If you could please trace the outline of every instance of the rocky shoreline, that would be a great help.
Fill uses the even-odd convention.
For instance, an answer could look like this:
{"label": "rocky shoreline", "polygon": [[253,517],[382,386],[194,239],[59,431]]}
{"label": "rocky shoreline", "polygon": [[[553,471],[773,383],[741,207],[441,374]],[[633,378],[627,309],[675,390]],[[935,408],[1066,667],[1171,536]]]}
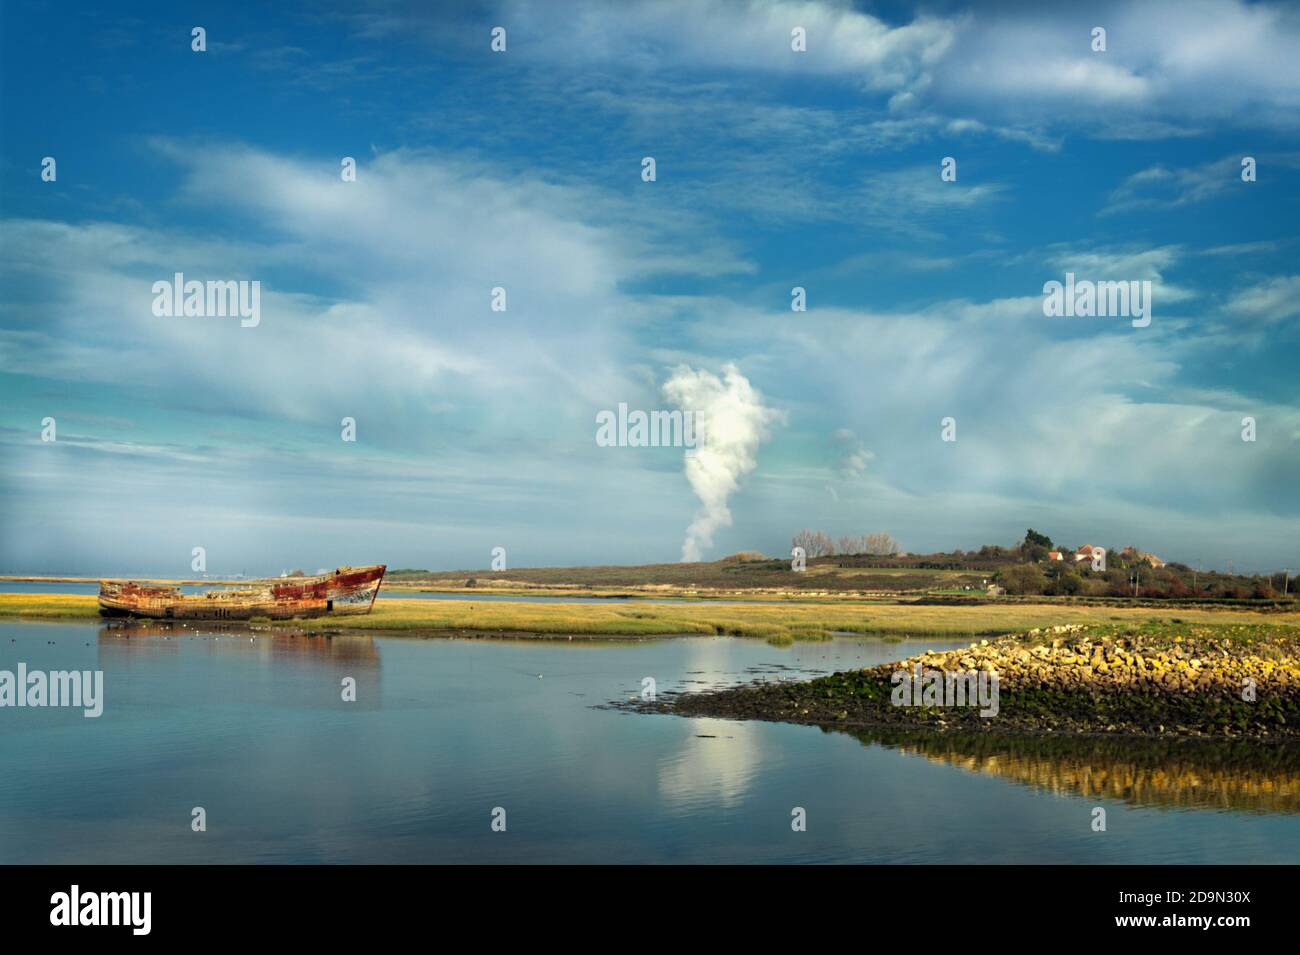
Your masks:
{"label": "rocky shoreline", "polygon": [[[955,732],[1244,738],[1292,743],[1300,733],[1300,627],[1178,625],[1173,623],[1138,628],[1067,626],[1042,629],[946,651],[930,652],[865,670],[842,672],[810,681],[763,683],[687,695],[637,707],[643,710],[697,716],[793,722],[829,726],[892,726]],[[927,705],[899,705],[899,673],[997,674],[997,714],[981,716],[981,705]]]}

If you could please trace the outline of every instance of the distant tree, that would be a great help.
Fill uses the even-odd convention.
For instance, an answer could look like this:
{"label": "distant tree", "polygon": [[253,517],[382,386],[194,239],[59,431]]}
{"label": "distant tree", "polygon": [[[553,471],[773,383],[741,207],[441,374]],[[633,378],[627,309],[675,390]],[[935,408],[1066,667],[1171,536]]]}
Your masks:
{"label": "distant tree", "polygon": [[1133,595],[1133,585],[1129,571],[1111,564],[1108,559],[1107,570],[1103,575],[1107,588],[1106,592],[1109,596],[1124,597]]}
{"label": "distant tree", "polygon": [[1025,537],[1020,546],[1021,553],[1026,560],[1038,562],[1046,559],[1048,552],[1054,548],[1050,538],[1031,529],[1028,529]]}
{"label": "distant tree", "polygon": [[1062,595],[1079,595],[1084,589],[1084,584],[1082,578],[1076,573],[1071,572],[1060,575],[1054,585],[1053,592]]}
{"label": "distant tree", "polygon": [[1014,565],[1002,569],[997,576],[998,581],[1011,595],[1042,594],[1048,586],[1048,580],[1042,569],[1036,565],[1027,563]]}
{"label": "distant tree", "polygon": [[1028,529],[1024,540],[1024,544],[1041,546],[1049,550],[1053,549],[1054,545],[1050,537],[1039,533],[1032,529]]}
{"label": "distant tree", "polygon": [[809,558],[835,555],[835,545],[831,538],[821,531],[805,529],[796,533],[792,540],[792,547],[801,547]]}
{"label": "distant tree", "polygon": [[1095,577],[1084,575],[1080,575],[1082,587],[1082,593],[1087,596],[1106,596],[1112,592],[1110,585],[1107,581],[1099,577]]}
{"label": "distant tree", "polygon": [[1062,562],[1048,561],[1044,566],[1045,575],[1048,581],[1048,586],[1045,592],[1054,595],[1078,595],[1084,590],[1084,582],[1073,565]]}
{"label": "distant tree", "polygon": [[865,541],[865,553],[878,556],[891,556],[901,553],[901,545],[887,533],[878,532],[867,535]]}
{"label": "distant tree", "polygon": [[901,553],[901,546],[887,533],[879,532],[870,534],[841,536],[837,543],[839,555],[847,555],[895,556]]}

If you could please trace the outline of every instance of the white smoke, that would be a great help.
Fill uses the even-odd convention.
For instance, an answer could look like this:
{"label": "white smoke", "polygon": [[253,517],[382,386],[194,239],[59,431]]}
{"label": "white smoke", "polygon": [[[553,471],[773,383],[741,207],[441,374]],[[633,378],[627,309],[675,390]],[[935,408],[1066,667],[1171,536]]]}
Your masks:
{"label": "white smoke", "polygon": [[693,411],[697,422],[697,446],[684,456],[684,473],[702,505],[688,528],[682,548],[682,561],[700,561],[705,550],[712,545],[713,535],[718,528],[730,525],[732,517],[726,503],[743,477],[755,468],[757,448],[768,435],[770,424],[781,417],[781,413],[764,405],[761,395],[732,363],[722,366],[722,379],[708,371],[678,366],[663,386],[664,397],[683,411]]}

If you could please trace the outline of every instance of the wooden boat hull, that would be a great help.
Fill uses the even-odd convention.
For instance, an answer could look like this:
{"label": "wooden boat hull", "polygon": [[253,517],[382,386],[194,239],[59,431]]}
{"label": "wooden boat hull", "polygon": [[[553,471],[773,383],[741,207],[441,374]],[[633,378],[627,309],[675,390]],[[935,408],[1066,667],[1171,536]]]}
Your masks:
{"label": "wooden boat hull", "polygon": [[345,567],[328,574],[311,577],[280,578],[258,582],[246,588],[215,590],[200,594],[185,594],[177,587],[159,586],[126,581],[101,581],[98,601],[102,615],[185,620],[243,620],[255,618],[284,619],[370,613],[387,569],[383,564],[365,567]]}

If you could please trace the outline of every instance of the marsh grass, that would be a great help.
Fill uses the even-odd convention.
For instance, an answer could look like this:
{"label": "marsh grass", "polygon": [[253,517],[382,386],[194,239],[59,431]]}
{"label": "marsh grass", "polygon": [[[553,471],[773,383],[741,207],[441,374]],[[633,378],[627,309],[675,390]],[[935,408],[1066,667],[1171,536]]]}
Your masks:
{"label": "marsh grass", "polygon": [[[397,632],[465,632],[643,637],[699,634],[753,637],[784,644],[800,640],[825,640],[838,632],[876,636],[986,637],[1062,624],[1143,623],[1167,619],[1159,608],[1124,608],[1045,604],[928,605],[844,600],[734,604],[660,604],[643,606],[492,601],[452,601],[381,599],[369,615],[319,617],[305,624],[327,630],[381,630]],[[30,594],[0,594],[0,618],[57,619],[99,619],[94,595]],[[1300,612],[1260,614],[1252,611],[1179,609],[1180,619],[1190,624],[1300,624]],[[305,621],[275,621],[270,626],[303,626]]]}
{"label": "marsh grass", "polygon": [[92,618],[98,616],[97,598],[90,595],[35,594],[0,594],[0,617],[18,617],[44,619],[69,619]]}

